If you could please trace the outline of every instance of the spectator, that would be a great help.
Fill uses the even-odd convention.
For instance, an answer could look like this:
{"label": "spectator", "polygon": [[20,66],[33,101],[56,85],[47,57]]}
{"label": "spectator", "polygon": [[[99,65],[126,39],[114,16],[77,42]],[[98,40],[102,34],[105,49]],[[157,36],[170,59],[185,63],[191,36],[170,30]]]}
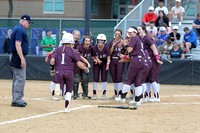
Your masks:
{"label": "spectator", "polygon": [[170,11],[168,15],[169,21],[169,25],[171,28],[171,21],[175,22],[179,22],[179,26],[181,26],[181,22],[183,18],[183,15],[185,11],[183,7],[181,5],[180,7],[181,0],[176,0],[176,6],[172,7],[171,12]]}
{"label": "spectator", "polygon": [[56,45],[55,41],[53,37],[51,37],[52,33],[52,30],[47,30],[47,36],[43,38],[40,45],[43,49],[43,54],[41,55],[45,56],[49,55],[49,53],[54,49],[52,48],[56,47]]}
{"label": "spectator", "polygon": [[178,26],[174,25],[176,26],[173,26],[173,32],[172,32],[169,34],[171,38],[172,42],[176,40],[179,41],[181,36],[178,32]]}
{"label": "spectator", "polygon": [[149,26],[149,22],[152,21],[154,21],[155,22],[157,18],[157,16],[154,12],[154,7],[152,6],[149,7],[149,12],[145,14],[142,20],[142,21],[145,26]]}
{"label": "spectator", "polygon": [[10,54],[10,47],[9,43],[12,32],[12,29],[9,29],[8,32],[8,37],[5,39],[3,47],[3,50],[5,54]]}
{"label": "spectator", "polygon": [[150,21],[149,25],[150,23],[150,26],[146,27],[146,29],[148,33],[148,35],[152,37],[153,39],[154,40],[155,40],[157,33],[157,28],[153,25],[155,25],[155,22],[154,21]]}
{"label": "spectator", "polygon": [[[166,33],[168,34],[172,32],[172,28],[170,27],[168,27],[166,23],[164,23],[160,26],[163,27],[167,28],[166,29]],[[159,30],[158,34],[162,33],[160,32]]]}
{"label": "spectator", "polygon": [[200,37],[200,12],[197,16],[197,19],[193,21],[192,27],[197,36]]}
{"label": "spectator", "polygon": [[158,46],[159,52],[160,50],[160,55],[164,55],[168,57],[168,56],[170,52],[170,51],[173,47],[172,43],[171,38],[169,35],[166,39],[166,42],[163,43],[165,44]]}
{"label": "spectator", "polygon": [[92,39],[92,45],[95,45],[96,44],[96,40],[94,36],[92,34],[92,30],[90,28],[90,36]]}
{"label": "spectator", "polygon": [[74,38],[75,43],[74,44],[74,49],[76,49],[76,47],[81,43],[79,42],[80,36],[80,31],[78,30],[74,30],[72,33],[72,34]]}
{"label": "spectator", "polygon": [[197,39],[196,35],[194,31],[189,29],[190,28],[186,27],[184,29],[185,34],[184,35],[183,47],[187,49],[183,52],[186,53],[189,51],[189,49],[194,48],[196,48],[197,44]]}
{"label": "spectator", "polygon": [[159,6],[155,9],[154,14],[155,12],[158,17],[160,11],[162,11],[166,14],[164,15],[168,15],[168,10],[164,5],[164,1],[163,0],[159,0]]}
{"label": "spectator", "polygon": [[179,42],[178,41],[174,41],[173,43],[172,41],[173,47],[170,51],[170,55],[169,53],[168,58],[175,59],[184,59],[185,57],[184,58],[184,53],[181,47],[180,46]]}
{"label": "spectator", "polygon": [[169,21],[167,17],[163,11],[160,11],[157,19],[155,25],[157,27],[162,27],[160,26],[164,23],[166,23],[168,27],[169,25]]}
{"label": "spectator", "polygon": [[156,46],[163,45],[166,40],[167,36],[169,36],[166,32],[166,28],[164,27],[160,27],[161,34],[158,34],[155,40],[155,43],[158,45]]}

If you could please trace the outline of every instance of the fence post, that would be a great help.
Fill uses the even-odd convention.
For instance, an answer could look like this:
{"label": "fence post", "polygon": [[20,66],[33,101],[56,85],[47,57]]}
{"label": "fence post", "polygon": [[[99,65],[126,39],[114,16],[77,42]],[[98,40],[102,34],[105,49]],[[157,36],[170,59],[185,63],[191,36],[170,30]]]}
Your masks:
{"label": "fence post", "polygon": [[61,34],[62,30],[61,32],[62,26],[62,18],[60,18],[59,21],[59,42],[60,42],[62,38],[61,39]]}
{"label": "fence post", "polygon": [[90,21],[91,7],[91,0],[85,0],[85,35],[90,35]]}

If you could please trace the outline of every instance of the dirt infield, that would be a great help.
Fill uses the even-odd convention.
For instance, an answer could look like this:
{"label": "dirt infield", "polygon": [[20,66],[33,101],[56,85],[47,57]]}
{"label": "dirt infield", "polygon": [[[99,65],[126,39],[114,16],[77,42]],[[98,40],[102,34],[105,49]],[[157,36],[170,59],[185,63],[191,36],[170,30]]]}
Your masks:
{"label": "dirt infield", "polygon": [[[97,105],[128,105],[116,103],[113,99],[101,100],[101,84],[98,85],[98,100],[85,100],[81,98],[77,100],[72,100],[70,107],[71,113],[65,114],[62,112],[64,108],[64,100],[56,101],[50,101],[50,81],[26,81],[24,100],[28,103],[27,107],[21,108],[11,107],[11,92],[12,80],[0,80],[0,132],[26,133],[50,133],[54,132],[61,133],[117,133],[135,132],[144,133],[169,133],[173,132],[188,133],[200,133],[200,86],[176,85],[161,85],[160,96],[162,101],[158,103],[143,103],[137,110],[133,110],[97,108]],[[110,82],[108,85],[107,97],[111,97],[113,94],[113,87]],[[89,84],[89,94],[92,95],[92,83]],[[78,92],[82,92],[81,88]]]}

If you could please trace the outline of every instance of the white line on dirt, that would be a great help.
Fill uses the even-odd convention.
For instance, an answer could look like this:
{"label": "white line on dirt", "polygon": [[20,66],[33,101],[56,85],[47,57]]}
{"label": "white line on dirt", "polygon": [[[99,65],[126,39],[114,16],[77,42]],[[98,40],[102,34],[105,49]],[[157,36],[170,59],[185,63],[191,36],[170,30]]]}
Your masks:
{"label": "white line on dirt", "polygon": [[167,102],[153,102],[155,103],[151,102],[148,102],[148,104],[144,103],[143,105],[142,103],[142,107],[144,105],[192,105],[192,104],[196,105],[200,104],[200,102],[195,102],[181,103],[177,103],[169,102],[171,103]]}
{"label": "white line on dirt", "polygon": [[[64,110],[59,110],[59,111],[47,113],[46,114],[42,114],[33,116],[22,118],[10,121],[2,122],[0,124],[1,125],[9,124],[21,121],[32,119],[38,118],[46,116],[55,114],[64,112]],[[93,107],[97,105],[82,105],[84,106],[77,107],[70,109],[70,111],[75,110],[86,108]]]}

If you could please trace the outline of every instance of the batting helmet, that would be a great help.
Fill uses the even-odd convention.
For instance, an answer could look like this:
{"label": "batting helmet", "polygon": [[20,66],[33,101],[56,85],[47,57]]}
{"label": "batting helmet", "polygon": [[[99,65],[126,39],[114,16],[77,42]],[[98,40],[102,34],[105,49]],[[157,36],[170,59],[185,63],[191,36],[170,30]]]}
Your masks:
{"label": "batting helmet", "polygon": [[99,34],[97,37],[97,43],[99,39],[100,40],[104,40],[104,43],[106,43],[106,36],[103,34]]}
{"label": "batting helmet", "polygon": [[62,43],[67,43],[74,44],[74,38],[72,34],[70,33],[65,33],[62,38],[62,42],[61,40]]}

